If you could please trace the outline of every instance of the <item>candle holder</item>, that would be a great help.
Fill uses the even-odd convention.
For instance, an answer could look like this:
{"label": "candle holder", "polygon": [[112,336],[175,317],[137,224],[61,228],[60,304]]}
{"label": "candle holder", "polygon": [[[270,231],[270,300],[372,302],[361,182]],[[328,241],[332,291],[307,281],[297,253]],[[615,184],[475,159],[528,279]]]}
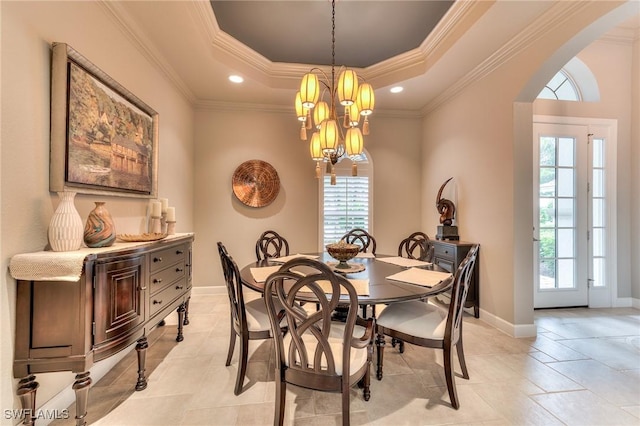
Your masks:
{"label": "candle holder", "polygon": [[151,219],[151,232],[154,233],[162,233],[161,218],[162,217],[158,217],[152,216]]}
{"label": "candle holder", "polygon": [[167,226],[167,235],[174,235],[175,233],[175,226],[176,222],[174,221],[168,221],[166,222]]}

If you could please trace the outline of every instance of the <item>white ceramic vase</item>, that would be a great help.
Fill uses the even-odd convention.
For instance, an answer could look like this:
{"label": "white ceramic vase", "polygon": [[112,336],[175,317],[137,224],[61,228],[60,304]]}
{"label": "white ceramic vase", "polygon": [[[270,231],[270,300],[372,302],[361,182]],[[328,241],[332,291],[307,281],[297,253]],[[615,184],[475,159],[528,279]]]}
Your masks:
{"label": "white ceramic vase", "polygon": [[84,227],[82,220],[74,204],[75,192],[66,191],[57,193],[60,198],[60,202],[51,219],[48,231],[49,242],[52,250],[57,252],[78,250],[82,246]]}

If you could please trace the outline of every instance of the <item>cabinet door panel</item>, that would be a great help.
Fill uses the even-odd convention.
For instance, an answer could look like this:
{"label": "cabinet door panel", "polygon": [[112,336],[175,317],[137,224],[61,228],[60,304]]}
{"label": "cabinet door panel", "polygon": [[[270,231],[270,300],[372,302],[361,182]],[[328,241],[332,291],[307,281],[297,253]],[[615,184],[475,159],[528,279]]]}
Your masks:
{"label": "cabinet door panel", "polygon": [[127,336],[131,331],[144,322],[145,314],[144,292],[146,291],[144,275],[144,256],[124,260],[118,259],[113,261],[96,264],[95,303],[94,320],[96,324],[95,329],[94,344],[99,344],[106,341]]}

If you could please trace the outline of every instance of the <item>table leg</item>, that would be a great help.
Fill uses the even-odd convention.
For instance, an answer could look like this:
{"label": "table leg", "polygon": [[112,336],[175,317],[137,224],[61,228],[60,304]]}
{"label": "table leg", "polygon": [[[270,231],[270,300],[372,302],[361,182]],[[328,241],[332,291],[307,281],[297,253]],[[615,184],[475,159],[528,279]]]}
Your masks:
{"label": "table leg", "polygon": [[139,339],[137,343],[136,348],[138,359],[138,377],[137,382],[135,388],[136,391],[140,391],[146,389],[147,385],[147,380],[145,376],[146,351],[148,347],[147,337],[145,335]]}
{"label": "table leg", "polygon": [[377,334],[376,338],[377,354],[377,369],[376,376],[378,380],[381,380],[383,376],[383,359],[385,342],[385,338],[383,334]]}
{"label": "table leg", "polygon": [[76,375],[74,383],[72,387],[76,395],[76,426],[86,426],[86,421],[85,421],[87,413],[88,397],[89,388],[92,381],[90,377],[90,372],[87,371]]}
{"label": "table leg", "polygon": [[36,393],[39,386],[39,383],[35,381],[35,375],[29,375],[19,381],[18,385],[17,394],[20,398],[23,416],[24,416],[23,423],[25,425],[31,425],[35,424],[35,419]]}

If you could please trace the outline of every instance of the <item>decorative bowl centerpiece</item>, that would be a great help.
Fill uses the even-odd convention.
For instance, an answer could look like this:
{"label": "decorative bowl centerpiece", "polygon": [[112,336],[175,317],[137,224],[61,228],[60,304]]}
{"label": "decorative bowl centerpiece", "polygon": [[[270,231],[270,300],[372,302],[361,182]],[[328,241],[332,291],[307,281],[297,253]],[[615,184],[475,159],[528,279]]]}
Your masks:
{"label": "decorative bowl centerpiece", "polygon": [[351,269],[351,266],[347,262],[356,256],[360,250],[360,246],[354,244],[350,244],[343,241],[339,241],[341,242],[326,245],[326,249],[330,256],[339,261],[339,263],[334,267],[337,269]]}

